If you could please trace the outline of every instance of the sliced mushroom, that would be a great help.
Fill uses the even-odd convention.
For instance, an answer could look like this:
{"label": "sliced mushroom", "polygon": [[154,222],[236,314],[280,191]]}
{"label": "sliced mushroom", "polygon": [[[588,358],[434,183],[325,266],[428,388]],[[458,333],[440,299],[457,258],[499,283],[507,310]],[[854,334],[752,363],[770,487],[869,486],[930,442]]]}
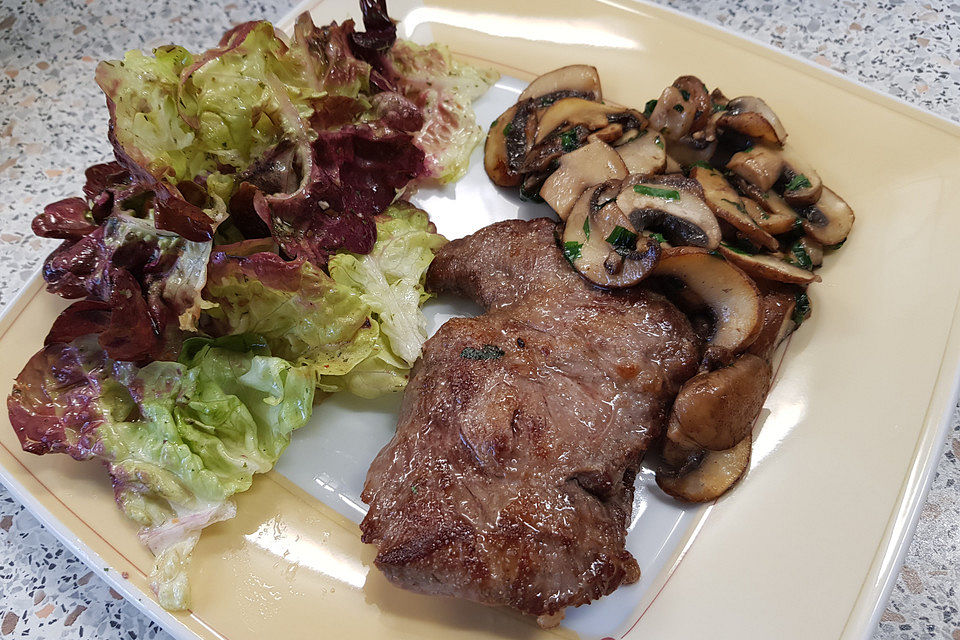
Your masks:
{"label": "sliced mushroom", "polygon": [[516,105],[512,105],[492,123],[486,138],[484,149],[484,166],[487,174],[491,181],[500,186],[509,187],[518,185],[522,177],[517,173],[512,172],[507,165],[507,151],[504,130],[507,124],[512,122],[516,111]]}
{"label": "sliced mushroom", "polygon": [[715,108],[720,108],[720,110],[723,110],[729,102],[729,98],[727,98],[719,88],[715,88],[712,93],[711,91],[710,97],[712,102],[715,106]]}
{"label": "sliced mushroom", "polygon": [[666,164],[666,156],[665,145],[659,134],[649,129],[643,131],[636,137],[622,145],[615,148],[621,157],[627,169],[629,174],[649,175],[662,173]]}
{"label": "sliced mushroom", "polygon": [[562,67],[546,73],[533,80],[519,96],[518,102],[564,92],[581,95],[586,98],[598,101],[602,99],[601,85],[597,69],[592,66],[579,64]]}
{"label": "sliced mushroom", "polygon": [[764,145],[758,145],[734,154],[726,164],[726,168],[764,192],[772,189],[782,173],[784,162],[779,149]]}
{"label": "sliced mushroom", "polygon": [[624,108],[575,97],[557,100],[540,115],[534,140],[535,144],[540,142],[549,135],[560,130],[565,130],[577,125],[585,125],[591,132],[606,127],[611,123],[607,116],[626,112]]}
{"label": "sliced mushroom", "polygon": [[662,490],[675,498],[690,502],[709,502],[721,496],[739,480],[749,465],[752,442],[748,436],[729,450],[709,452],[693,452],[687,459],[699,456],[699,464],[693,465],[689,463],[685,465],[687,470],[683,473],[679,473],[663,464],[656,472],[656,481]]}
{"label": "sliced mushroom", "polygon": [[596,141],[564,155],[559,159],[559,168],[547,178],[540,190],[540,195],[553,209],[561,219],[565,220],[574,204],[587,187],[599,184],[612,179],[623,179],[627,174],[626,166],[615,150],[604,142]]}
{"label": "sliced mushroom", "polygon": [[[627,181],[617,200],[618,207],[627,215],[637,232],[648,230],[659,232],[673,245],[688,245],[712,249],[719,245],[720,229],[716,219],[701,197],[675,180],[662,180],[668,175],[645,179],[641,182]],[[683,176],[668,176],[686,180]]]}
{"label": "sliced mushroom", "polygon": [[751,254],[740,251],[728,245],[721,244],[719,250],[723,257],[752,277],[787,283],[804,284],[821,281],[821,277],[808,270],[787,262],[784,256],[777,256],[761,254]]}
{"label": "sliced mushroom", "polygon": [[792,206],[805,206],[815,204],[820,197],[822,190],[822,182],[815,169],[787,147],[782,150],[781,155],[783,162],[780,180],[783,185],[783,197]]}
{"label": "sliced mushroom", "polygon": [[703,189],[705,201],[717,217],[727,222],[753,243],[771,250],[777,249],[778,243],[776,239],[756,223],[749,215],[741,198],[720,172],[713,168],[701,166],[695,166],[690,173],[690,177],[700,183]]}
{"label": "sliced mushroom", "polygon": [[719,451],[731,448],[749,435],[766,397],[772,373],[769,363],[760,357],[747,353],[741,355],[729,366],[696,375],[682,386],[674,402],[671,414],[668,438],[675,441],[683,442],[688,439],[706,450]]}
{"label": "sliced mushroom", "polygon": [[755,341],[750,345],[748,352],[769,361],[776,349],[782,342],[797,326],[793,318],[796,307],[798,294],[803,291],[789,285],[780,285],[775,282],[773,287],[769,287],[763,293],[761,300],[763,319],[761,329]]}
{"label": "sliced mushroom", "polygon": [[742,96],[730,100],[726,105],[726,109],[718,122],[718,126],[727,129],[732,129],[751,138],[763,140],[772,144],[781,145],[785,142],[787,135],[786,131],[776,114],[762,99],[751,96]]}
{"label": "sliced mushroom", "polygon": [[702,248],[682,247],[664,251],[653,275],[677,278],[710,309],[714,322],[712,334],[707,343],[716,350],[737,353],[749,346],[760,330],[761,322],[760,295],[756,285],[742,271],[725,260],[719,255]]}
{"label": "sliced mushroom", "polygon": [[737,187],[744,196],[742,200],[749,215],[760,227],[772,235],[776,235],[788,232],[798,224],[797,214],[789,204],[773,191],[764,192],[741,178],[737,178]]}
{"label": "sliced mushroom", "polygon": [[803,251],[809,259],[811,265],[814,269],[822,266],[823,260],[823,245],[815,240],[806,236],[798,239],[792,250],[796,252]]}
{"label": "sliced mushroom", "polygon": [[797,214],[802,218],[802,226],[807,235],[828,248],[844,242],[852,227],[855,217],[853,211],[845,201],[829,188],[823,187],[821,196],[817,203],[797,210]]}
{"label": "sliced mushroom", "polygon": [[564,253],[576,270],[593,283],[606,288],[623,288],[636,285],[652,271],[659,257],[661,245],[652,238],[635,233],[627,217],[618,207],[615,200],[620,184],[618,179],[587,189],[578,199],[566,221],[562,239]]}
{"label": "sliced mushroom", "polygon": [[673,82],[673,86],[680,90],[681,96],[694,110],[694,117],[691,130],[696,131],[704,127],[712,112],[712,103],[708,90],[702,81],[695,76],[687,75],[679,77]]}
{"label": "sliced mushroom", "polygon": [[716,150],[719,141],[715,138],[709,139],[705,136],[703,131],[698,131],[677,140],[670,141],[667,146],[667,153],[676,164],[682,167],[688,167],[700,162],[709,162]]}

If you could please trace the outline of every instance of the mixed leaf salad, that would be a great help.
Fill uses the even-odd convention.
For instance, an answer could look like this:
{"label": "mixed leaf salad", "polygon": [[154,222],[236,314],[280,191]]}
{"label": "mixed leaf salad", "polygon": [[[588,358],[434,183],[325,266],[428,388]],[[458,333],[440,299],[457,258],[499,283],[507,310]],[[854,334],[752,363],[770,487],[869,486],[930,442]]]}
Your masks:
{"label": "mixed leaf salad", "polygon": [[355,31],[353,20],[318,27],[303,13],[288,39],[267,22],[248,22],[229,30],[216,48],[197,54],[178,46],[159,47],[150,56],[133,50],[123,60],[100,63],[96,79],[106,96],[115,161],[88,168],[83,196],[52,203],[33,222],[37,235],[63,240],[43,264],[48,291],[75,301],[56,319],[41,350],[27,362],[8,399],[9,416],[25,450],[39,454],[55,452],[106,463],[121,510],[141,526],[141,537],[157,557],[151,582],[164,608],[188,607],[187,565],[202,528],[235,514],[229,497],[250,487],[253,475],[271,469],[297,429],[307,423],[317,396],[343,390],[367,397],[401,389],[426,337],[424,275],[442,238],[424,212],[398,197],[424,182],[458,180],[482,135],[470,106],[492,83],[496,74],[457,62],[441,45],[420,46],[399,40],[382,0],[362,0],[365,32]]}

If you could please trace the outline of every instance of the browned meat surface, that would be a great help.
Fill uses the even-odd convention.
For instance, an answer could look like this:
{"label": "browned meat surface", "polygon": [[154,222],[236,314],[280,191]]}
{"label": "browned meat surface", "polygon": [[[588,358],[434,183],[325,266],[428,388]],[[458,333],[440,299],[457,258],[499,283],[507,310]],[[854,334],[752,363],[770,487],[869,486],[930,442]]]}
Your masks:
{"label": "browned meat surface", "polygon": [[668,410],[682,383],[696,373],[701,347],[685,316],[667,301],[642,289],[620,296],[591,288],[570,268],[554,242],[554,222],[544,219],[497,223],[441,249],[427,277],[430,289],[470,296],[490,311],[473,319],[451,319],[426,344],[404,397],[396,435],[371,464],[362,498],[371,508],[361,525],[364,541],[378,545],[377,565],[395,584],[424,593],[463,597],[489,604],[511,606],[530,614],[547,615],[594,600],[639,577],[638,564],[625,548],[625,527],[631,511],[634,479],[644,451],[664,427]]}

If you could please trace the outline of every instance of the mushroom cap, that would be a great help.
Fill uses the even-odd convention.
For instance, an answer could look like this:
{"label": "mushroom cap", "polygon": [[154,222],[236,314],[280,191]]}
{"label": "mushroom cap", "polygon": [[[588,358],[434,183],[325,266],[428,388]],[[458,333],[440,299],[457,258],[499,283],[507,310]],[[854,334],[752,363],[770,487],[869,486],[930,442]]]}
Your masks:
{"label": "mushroom cap", "polygon": [[742,252],[722,243],[718,249],[724,258],[741,269],[751,277],[795,284],[807,284],[821,281],[820,277],[812,272],[785,261],[782,256],[778,257],[765,254],[751,254]]}
{"label": "mushroom cap", "polygon": [[726,109],[718,122],[718,127],[735,130],[744,135],[778,145],[782,145],[787,137],[787,133],[779,118],[766,102],[759,98],[752,96],[741,96],[730,100],[726,104]]}
{"label": "mushroom cap", "polygon": [[681,442],[688,439],[700,447],[714,451],[729,449],[750,435],[754,422],[759,414],[767,394],[772,374],[770,365],[762,358],[752,354],[746,353],[739,356],[731,365],[699,374],[688,380],[681,388],[673,404],[668,438]]}
{"label": "mushroom cap", "polygon": [[802,219],[803,228],[806,234],[824,246],[829,247],[840,244],[845,240],[851,229],[855,219],[854,213],[846,202],[830,189],[824,186],[820,197],[816,204],[799,209],[797,213]]}
{"label": "mushroom cap", "polygon": [[797,223],[797,214],[782,198],[773,192],[761,192],[752,185],[744,183],[738,185],[742,194],[741,201],[744,205],[746,212],[757,225],[771,235],[775,235],[791,231]]}
{"label": "mushroom cap", "polygon": [[784,162],[779,149],[766,145],[756,145],[746,150],[735,153],[726,164],[726,168],[763,191],[771,190],[780,177]]}
{"label": "mushroom cap", "polygon": [[545,73],[533,80],[519,96],[518,102],[534,98],[538,98],[563,91],[579,94],[593,100],[602,100],[600,78],[597,69],[589,65],[577,64],[563,67]]}
{"label": "mushroom cap", "polygon": [[565,220],[576,201],[589,186],[596,185],[612,179],[622,179],[626,177],[627,171],[623,161],[614,149],[602,141],[595,141],[560,157],[558,169],[546,179],[539,192],[541,197],[551,206],[561,219]]}
{"label": "mushroom cap", "polygon": [[484,168],[491,181],[500,186],[509,187],[519,185],[522,176],[511,171],[507,163],[507,154],[506,141],[504,135],[504,128],[513,121],[516,110],[516,105],[512,105],[495,120],[488,131],[484,148]]}
{"label": "mushroom cap", "polygon": [[649,229],[661,232],[672,245],[689,245],[715,249],[720,243],[720,229],[715,216],[699,195],[694,195],[700,186],[693,181],[696,190],[683,182],[689,179],[678,175],[642,179],[642,181],[628,180],[617,199],[618,206],[627,215],[637,232]]}
{"label": "mushroom cap", "polygon": [[666,156],[665,145],[659,134],[647,128],[636,137],[619,146],[615,147],[630,174],[649,175],[662,173],[666,165]]}
{"label": "mushroom cap", "polygon": [[749,465],[752,443],[748,436],[731,448],[723,451],[692,452],[701,457],[697,466],[687,465],[688,470],[681,474],[673,473],[669,467],[658,468],[656,474],[656,482],[664,492],[673,497],[688,502],[709,502],[721,496],[739,480]]}
{"label": "mushroom cap", "polygon": [[697,181],[702,187],[705,201],[716,216],[731,225],[741,234],[755,244],[771,250],[777,249],[779,245],[776,239],[759,225],[748,213],[745,205],[739,195],[727,181],[719,171],[708,167],[696,166],[690,171],[690,177]]}
{"label": "mushroom cap", "polygon": [[614,199],[619,188],[620,180],[613,180],[586,189],[574,205],[566,222],[562,238],[564,252],[574,268],[589,281],[603,288],[622,288],[635,286],[652,272],[660,253],[660,245],[653,238],[636,234],[627,218],[616,204]]}
{"label": "mushroom cap", "polygon": [[747,348],[757,336],[762,322],[759,290],[754,282],[745,274],[718,254],[698,247],[679,247],[663,251],[653,275],[677,278],[711,310],[714,321],[714,329],[707,343],[716,351],[737,353]]}
{"label": "mushroom cap", "polygon": [[813,167],[799,156],[789,147],[785,147],[781,152],[783,163],[781,177],[781,181],[784,185],[783,194],[784,199],[792,206],[806,206],[816,203],[822,194],[822,181],[819,175]]}

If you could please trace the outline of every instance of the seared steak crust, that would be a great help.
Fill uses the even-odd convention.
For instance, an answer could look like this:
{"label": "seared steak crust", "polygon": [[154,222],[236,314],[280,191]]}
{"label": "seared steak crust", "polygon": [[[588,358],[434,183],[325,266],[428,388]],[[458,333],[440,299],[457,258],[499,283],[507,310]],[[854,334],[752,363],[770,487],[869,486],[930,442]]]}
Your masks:
{"label": "seared steak crust", "polygon": [[631,511],[634,480],[644,451],[663,430],[669,408],[682,383],[696,373],[701,347],[685,316],[665,299],[641,289],[618,295],[592,288],[569,267],[556,245],[552,220],[500,222],[441,248],[428,274],[428,287],[472,297],[490,311],[476,318],[449,320],[426,344],[404,396],[396,435],[371,465],[362,497],[371,507],[361,525],[364,541],[378,545],[377,566],[396,584],[419,592],[463,597],[489,604],[507,605],[535,615],[554,614],[565,607],[588,603],[639,577],[636,561],[625,549],[625,530]]}

